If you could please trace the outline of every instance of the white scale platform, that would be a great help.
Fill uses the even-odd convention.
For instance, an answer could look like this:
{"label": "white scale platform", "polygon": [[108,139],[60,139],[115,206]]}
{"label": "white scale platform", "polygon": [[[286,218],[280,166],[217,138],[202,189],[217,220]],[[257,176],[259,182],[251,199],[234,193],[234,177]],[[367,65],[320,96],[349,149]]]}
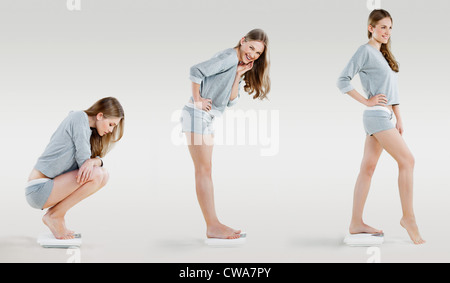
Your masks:
{"label": "white scale platform", "polygon": [[371,234],[365,233],[361,233],[363,234],[350,234],[346,235],[343,242],[349,246],[360,246],[362,247],[377,246],[381,245],[384,241],[384,235],[383,233]]}
{"label": "white scale platform", "polygon": [[80,247],[82,243],[81,234],[75,234],[75,238],[73,239],[62,240],[58,239],[55,238],[52,233],[40,233],[37,239],[37,243],[41,245],[42,247],[47,248],[75,248]]}

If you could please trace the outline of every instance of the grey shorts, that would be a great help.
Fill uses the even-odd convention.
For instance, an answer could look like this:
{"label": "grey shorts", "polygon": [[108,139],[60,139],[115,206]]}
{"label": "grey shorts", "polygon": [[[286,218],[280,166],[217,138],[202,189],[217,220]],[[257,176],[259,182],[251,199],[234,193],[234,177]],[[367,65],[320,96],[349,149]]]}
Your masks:
{"label": "grey shorts", "polygon": [[182,115],[181,113],[180,121],[182,125],[182,132],[187,132],[196,133],[204,135],[214,135],[214,120],[215,116],[211,114],[206,111],[199,109],[186,105],[182,110]]}
{"label": "grey shorts", "polygon": [[381,106],[373,106],[375,107],[370,107],[364,111],[363,116],[363,122],[366,134],[371,136],[376,133],[394,128],[395,126],[393,119],[393,112],[385,107]]}
{"label": "grey shorts", "polygon": [[54,182],[52,179],[44,178],[40,178],[42,179],[37,179],[29,181],[25,189],[25,193],[26,199],[30,206],[37,209],[43,209],[43,208],[49,197],[53,188]]}

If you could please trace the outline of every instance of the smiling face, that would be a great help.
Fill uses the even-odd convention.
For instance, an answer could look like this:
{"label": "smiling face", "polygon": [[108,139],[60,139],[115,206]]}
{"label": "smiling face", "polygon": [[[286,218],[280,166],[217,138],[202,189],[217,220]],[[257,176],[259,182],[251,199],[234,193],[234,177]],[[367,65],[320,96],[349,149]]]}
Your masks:
{"label": "smiling face", "polygon": [[245,37],[241,39],[241,45],[239,49],[239,57],[240,55],[239,61],[244,62],[242,63],[247,64],[256,60],[261,56],[264,51],[265,47],[264,43],[260,41],[246,41]]}
{"label": "smiling face", "polygon": [[122,118],[115,118],[113,117],[107,118],[102,114],[104,113],[98,113],[96,117],[97,119],[95,123],[95,128],[96,128],[99,135],[102,136],[111,133],[114,129],[119,123],[121,119]]}
{"label": "smiling face", "polygon": [[370,25],[369,24],[368,29],[372,36],[372,38],[381,44],[387,44],[389,41],[391,35],[392,27],[392,22],[391,18],[387,17],[386,17],[377,22],[378,23],[374,26]]}

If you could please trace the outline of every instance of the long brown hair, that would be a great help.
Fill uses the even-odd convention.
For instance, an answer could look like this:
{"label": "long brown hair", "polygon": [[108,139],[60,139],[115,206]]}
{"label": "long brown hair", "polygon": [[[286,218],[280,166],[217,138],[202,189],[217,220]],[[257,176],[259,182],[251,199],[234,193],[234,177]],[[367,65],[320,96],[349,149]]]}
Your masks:
{"label": "long brown hair", "polygon": [[95,116],[99,113],[103,113],[103,118],[120,118],[119,124],[113,129],[112,133],[106,134],[103,137],[99,135],[96,129],[92,127],[92,134],[90,139],[91,147],[91,158],[98,157],[104,157],[112,148],[115,142],[119,141],[122,137],[124,132],[124,111],[121,105],[117,99],[113,97],[107,97],[99,100],[95,103],[88,109],[84,111],[88,116]]}
{"label": "long brown hair", "polygon": [[[382,43],[381,46],[380,50],[383,55],[387,61],[392,70],[396,72],[399,72],[399,65],[391,51],[391,40],[390,37],[387,44]],[[391,23],[393,20],[390,14],[386,10],[380,9],[375,9],[370,13],[368,21],[368,25],[375,27],[379,21],[387,17],[391,18]],[[371,39],[372,35],[372,34],[369,30],[368,33],[368,38]]]}
{"label": "long brown hair", "polygon": [[[263,52],[258,59],[254,61],[253,66],[251,70],[245,73],[244,78],[245,83],[244,90],[245,91],[250,94],[255,93],[253,99],[258,98],[262,100],[266,97],[270,90],[271,84],[269,74],[270,65],[269,56],[269,42],[268,37],[264,31],[260,29],[253,29],[245,35],[245,41],[260,41],[264,43],[265,47]],[[240,41],[236,47],[239,48],[242,46]]]}

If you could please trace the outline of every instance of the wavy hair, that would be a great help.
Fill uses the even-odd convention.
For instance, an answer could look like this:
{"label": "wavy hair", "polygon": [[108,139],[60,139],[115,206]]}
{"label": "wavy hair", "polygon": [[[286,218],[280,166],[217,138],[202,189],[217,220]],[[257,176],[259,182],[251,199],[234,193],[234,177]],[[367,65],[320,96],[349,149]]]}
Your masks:
{"label": "wavy hair", "polygon": [[100,99],[96,102],[88,109],[84,111],[88,116],[95,116],[99,113],[103,113],[103,118],[120,118],[119,124],[114,128],[112,132],[104,135],[103,137],[99,135],[96,129],[92,127],[92,134],[90,139],[91,149],[91,158],[98,157],[96,156],[103,157],[112,149],[113,145],[121,139],[123,135],[124,131],[124,111],[121,105],[117,99],[113,97],[108,97]]}
{"label": "wavy hair", "polygon": [[[389,65],[394,72],[399,72],[399,65],[391,51],[391,40],[390,37],[387,44],[382,43],[381,46],[380,51],[387,61]],[[368,25],[375,27],[379,21],[385,18],[389,17],[393,23],[393,20],[390,14],[386,10],[380,9],[374,9],[370,14],[368,20]],[[372,34],[369,30],[368,33],[368,38],[370,39],[372,38]]]}
{"label": "wavy hair", "polygon": [[[245,41],[261,41],[265,47],[263,52],[258,59],[254,61],[252,69],[245,73],[244,78],[245,84],[244,91],[250,94],[254,93],[253,98],[254,99],[258,98],[262,100],[267,97],[271,87],[271,83],[269,75],[270,64],[269,55],[269,41],[268,37],[264,31],[260,29],[253,29],[245,35]],[[240,41],[236,47],[238,48],[242,47]]]}

